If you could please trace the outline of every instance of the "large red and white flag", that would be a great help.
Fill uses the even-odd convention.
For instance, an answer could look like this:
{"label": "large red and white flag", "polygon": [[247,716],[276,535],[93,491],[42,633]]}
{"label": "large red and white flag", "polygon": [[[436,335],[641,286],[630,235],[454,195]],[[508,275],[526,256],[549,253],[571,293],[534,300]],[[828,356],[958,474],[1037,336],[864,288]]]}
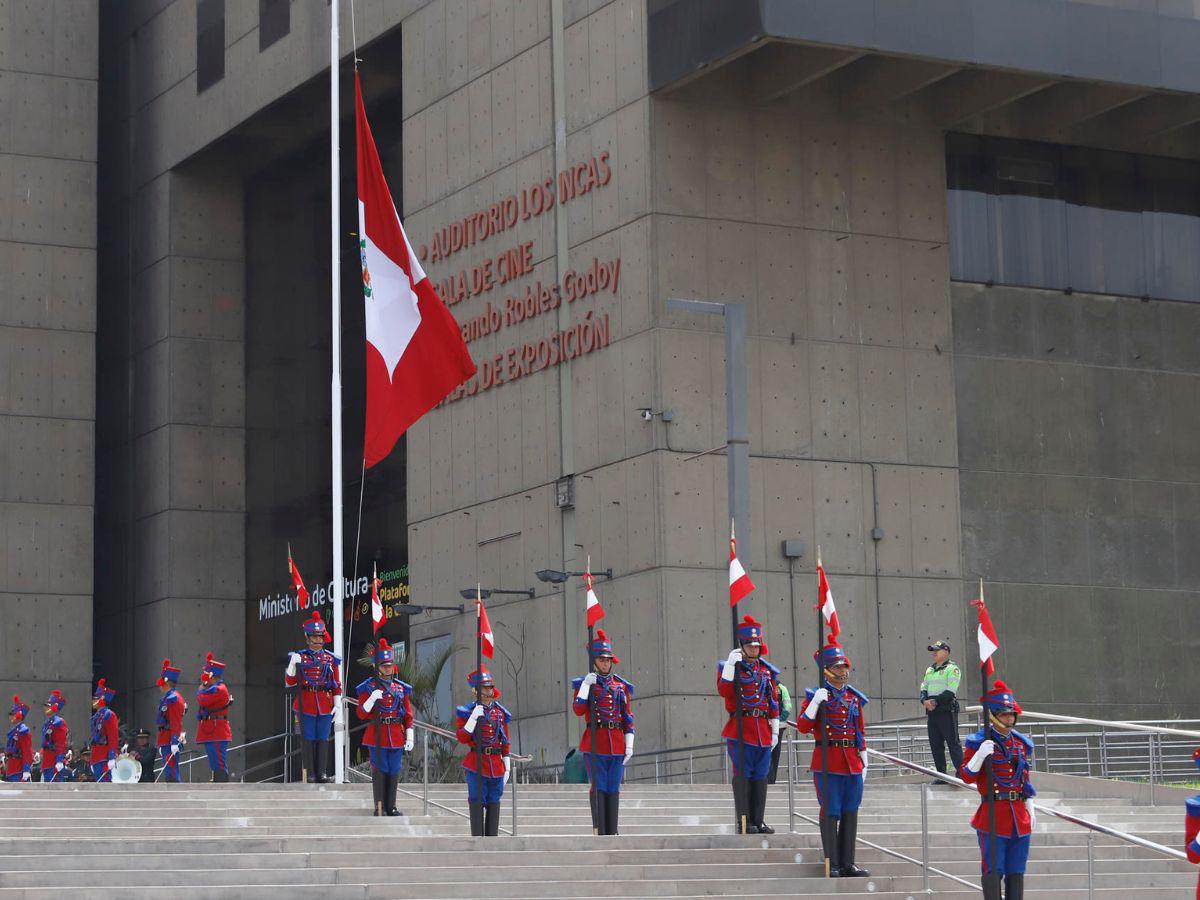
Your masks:
{"label": "large red and white flag", "polygon": [[594,590],[594,583],[592,574],[589,571],[585,573],[586,593],[586,613],[587,627],[592,628],[606,615]]}
{"label": "large red and white flag", "polygon": [[403,230],[386,181],[365,113],[359,77],[355,74],[359,240],[365,308],[366,354],[366,410],[363,463],[370,468],[388,455],[401,435],[419,418],[477,371],[455,320],[436,293]]}
{"label": "large red and white flag", "polygon": [[982,596],[975,600],[971,601],[971,605],[976,607],[978,612],[978,620],[977,635],[981,665],[989,676],[993,674],[995,669],[992,657],[999,648],[999,639],[993,626]]}
{"label": "large red and white flag", "polygon": [[732,521],[731,524],[729,574],[730,606],[734,607],[741,600],[755,590],[755,587],[739,560],[736,551],[736,538]]}
{"label": "large red and white flag", "polygon": [[477,600],[479,608],[478,627],[478,632],[481,643],[482,655],[492,659],[494,656],[494,635],[482,599]]}
{"label": "large red and white flag", "polygon": [[381,583],[376,570],[373,575],[371,586],[371,609],[373,628],[373,634],[377,634],[386,622],[385,611],[378,592]]}
{"label": "large red and white flag", "polygon": [[293,586],[296,591],[299,609],[303,610],[308,608],[310,595],[306,588],[302,578],[294,561],[289,546],[288,555],[288,562],[289,574],[292,579]]}
{"label": "large red and white flag", "polygon": [[819,609],[824,620],[830,642],[836,643],[840,632],[840,625],[831,588],[829,584],[822,564],[818,561],[817,568],[819,587]]}

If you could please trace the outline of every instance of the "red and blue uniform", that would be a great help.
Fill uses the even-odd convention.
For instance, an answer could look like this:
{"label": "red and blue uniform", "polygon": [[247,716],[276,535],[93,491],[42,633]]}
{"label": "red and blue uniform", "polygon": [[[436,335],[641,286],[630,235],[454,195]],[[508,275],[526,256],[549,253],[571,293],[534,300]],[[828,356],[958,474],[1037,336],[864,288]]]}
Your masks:
{"label": "red and blue uniform", "polygon": [[224,663],[215,659],[209,651],[200,677],[201,686],[197,694],[197,723],[196,740],[204,747],[212,775],[212,782],[224,783],[229,781],[227,752],[232,736],[228,712],[233,700],[228,687],[223,681]]}
{"label": "red and blue uniform", "polygon": [[64,718],[59,714],[67,701],[56,688],[46,701],[45,707],[51,710],[44,720],[41,737],[41,758],[42,780],[46,782],[67,781],[65,758],[70,742],[68,726]]}
{"label": "red and blue uniform", "polygon": [[[493,700],[487,703],[478,702],[456,707],[457,735],[459,742],[471,747],[463,763],[472,817],[472,834],[494,836],[498,833],[499,806],[507,778],[510,752],[508,727],[512,717],[509,711],[498,702],[500,691],[496,690]],[[495,687],[491,672],[484,670],[468,674],[468,684],[478,691],[487,686]],[[482,711],[478,717],[473,712],[478,706]]]}
{"label": "red and blue uniform", "polygon": [[[318,783],[327,783],[326,765],[335,709],[342,691],[339,657],[323,648],[319,649],[309,647],[290,654],[289,664],[285,672],[285,685],[299,688],[292,708],[299,715],[303,739],[309,744],[311,767],[308,773],[308,781]],[[327,642],[328,632],[318,610],[314,610],[310,619],[303,621],[302,626],[306,636],[318,636]]]}
{"label": "red and blue uniform", "polygon": [[[635,718],[631,707],[635,686],[630,682],[611,672],[607,676],[593,672],[586,691],[581,690],[588,675],[573,679],[572,686],[574,692],[573,709],[576,715],[584,718],[586,725],[578,748],[583,754],[591,788],[590,797],[593,813],[593,824],[599,834],[617,835],[619,808],[619,794],[623,778],[626,758],[632,755],[635,732]],[[613,644],[601,628],[589,645],[589,655],[592,660],[603,658],[611,659],[613,665],[620,664],[613,652]],[[597,747],[592,747],[593,723]]]}
{"label": "red and blue uniform", "polygon": [[178,783],[179,779],[179,758],[182,740],[182,729],[183,717],[186,710],[186,702],[175,688],[182,670],[171,666],[169,659],[163,659],[162,675],[157,681],[157,686],[168,689],[161,696],[156,716],[157,732],[156,745],[159,749],[163,764],[162,776],[164,781]]}
{"label": "red and blue uniform", "polygon": [[[1185,850],[1189,861],[1194,864],[1200,864],[1200,794],[1186,801],[1185,838]],[[1200,748],[1193,752],[1193,759],[1198,767],[1200,767]],[[1200,880],[1198,880],[1196,894],[1197,900],[1200,900]]]}
{"label": "red and blue uniform", "polygon": [[381,637],[371,656],[377,673],[362,681],[356,688],[358,718],[367,722],[361,745],[368,748],[372,769],[377,815],[401,815],[396,808],[395,797],[399,780],[403,772],[404,754],[411,746],[414,719],[412,703],[413,687],[389,674],[385,676],[379,673],[380,666],[395,666],[394,649]]}
{"label": "red and blue uniform", "polygon": [[89,738],[91,753],[91,765],[94,782],[111,782],[111,771],[114,766],[119,749],[119,721],[117,715],[108,706],[116,692],[107,686],[105,679],[101,678],[92,699],[96,708],[90,720]]}
{"label": "red and blue uniform", "polygon": [[[998,891],[1000,877],[1005,879],[1009,891],[1014,890],[1010,880],[1017,882],[1017,889],[1023,889],[1023,879],[1031,843],[1032,821],[1026,801],[1037,793],[1030,779],[1033,755],[1033,742],[1014,728],[1004,733],[993,723],[986,729],[982,728],[967,738],[961,778],[969,784],[975,785],[983,799],[970,823],[976,831],[981,853],[981,869],[984,876],[992,875]],[[1020,706],[1004,682],[997,680],[986,697],[985,706],[989,715],[1004,712],[1021,713]],[[987,767],[972,771],[969,764],[986,740],[992,741],[995,749],[990,758],[992,796],[989,801]],[[989,821],[989,805],[995,809],[995,839],[993,844]]]}
{"label": "red and blue uniform", "polygon": [[31,732],[24,720],[29,711],[29,707],[21,702],[19,696],[14,695],[9,715],[18,719],[7,733],[5,747],[4,780],[8,782],[30,781],[31,777],[31,769],[33,758],[32,739]]}

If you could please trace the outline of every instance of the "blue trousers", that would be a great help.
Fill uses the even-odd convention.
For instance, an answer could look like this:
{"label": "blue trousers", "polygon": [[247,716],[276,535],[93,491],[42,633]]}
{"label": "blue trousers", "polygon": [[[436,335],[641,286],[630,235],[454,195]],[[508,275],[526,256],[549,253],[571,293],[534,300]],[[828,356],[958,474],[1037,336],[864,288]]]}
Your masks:
{"label": "blue trousers", "polygon": [[502,776],[492,777],[482,777],[476,772],[468,770],[465,771],[469,802],[486,804],[499,803],[503,794],[504,786]]}
{"label": "blue trousers", "polygon": [[384,748],[372,746],[368,748],[372,769],[391,775],[399,775],[403,772],[404,748]]}
{"label": "blue trousers", "polygon": [[976,831],[980,847],[982,874],[997,872],[1003,875],[1016,874],[1024,874],[1030,849],[1031,835],[1019,836],[1014,828],[1013,833],[1009,836],[996,836],[989,864],[988,854],[989,834],[985,831]]}
{"label": "blue trousers", "polygon": [[[861,805],[863,793],[863,776],[859,774],[849,774],[829,773],[825,775],[818,771],[813,771],[813,778],[818,800],[824,815],[839,817],[845,813],[856,813]],[[828,779],[828,785],[823,784],[824,779]]]}
{"label": "blue trousers", "polygon": [[301,714],[301,720],[303,739],[311,741],[326,741],[330,739],[333,717],[332,713],[324,715],[317,715]]}
{"label": "blue trousers", "polygon": [[23,776],[23,772],[19,772],[12,775],[5,775],[3,780],[6,782],[18,782],[22,781]]}
{"label": "blue trousers", "polygon": [[111,782],[111,772],[107,767],[107,760],[91,764],[93,778],[95,782]]}
{"label": "blue trousers", "polygon": [[624,754],[594,754],[589,752],[584,754],[585,767],[587,771],[590,782],[595,790],[607,793],[619,793],[623,778],[624,768]]}
{"label": "blue trousers", "polygon": [[68,780],[69,769],[65,766],[61,772],[56,770],[52,765],[49,769],[42,769],[42,782],[62,782]]}
{"label": "blue trousers", "polygon": [[179,782],[179,753],[172,753],[170,745],[163,745],[159,748],[164,767],[161,778],[165,782]]}
{"label": "blue trousers", "polygon": [[[744,775],[749,780],[755,781],[767,779],[770,766],[772,749],[769,745],[762,747],[746,743],[740,743],[734,739],[727,739],[727,748],[732,765],[732,772],[735,776]],[[744,772],[739,768],[744,750]]]}
{"label": "blue trousers", "polygon": [[202,743],[206,753],[210,767],[213,772],[224,771],[227,767],[227,763],[226,754],[230,741],[223,740],[221,741],[207,741]]}

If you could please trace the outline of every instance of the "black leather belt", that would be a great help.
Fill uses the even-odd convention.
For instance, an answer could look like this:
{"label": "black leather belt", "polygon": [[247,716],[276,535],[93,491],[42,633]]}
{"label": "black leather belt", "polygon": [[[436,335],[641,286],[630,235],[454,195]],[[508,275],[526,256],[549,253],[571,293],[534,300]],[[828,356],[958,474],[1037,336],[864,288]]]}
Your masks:
{"label": "black leather belt", "polygon": [[993,792],[992,797],[998,801],[1005,801],[1016,802],[1025,799],[1022,791],[1005,791],[1003,792]]}
{"label": "black leather belt", "polygon": [[308,686],[309,685],[302,685],[300,690],[317,693],[320,692],[329,693],[333,692],[333,688]]}
{"label": "black leather belt", "polygon": [[404,724],[404,717],[390,716],[386,716],[379,719],[380,724],[389,725]]}
{"label": "black leather belt", "polygon": [[815,742],[816,746],[828,746],[836,748],[853,748],[857,747],[857,741],[854,739],[817,739]]}
{"label": "black leather belt", "polygon": [[614,722],[595,722],[595,727],[602,729],[618,729],[622,728],[622,723]]}
{"label": "black leather belt", "polygon": [[[758,718],[770,718],[772,717],[768,711],[757,709],[748,709],[746,710],[742,710],[741,714],[743,717]],[[736,712],[729,715],[732,719],[736,717]]]}
{"label": "black leather belt", "polygon": [[478,751],[484,755],[497,755],[502,756],[503,752],[502,748],[494,747],[486,747],[481,749]]}

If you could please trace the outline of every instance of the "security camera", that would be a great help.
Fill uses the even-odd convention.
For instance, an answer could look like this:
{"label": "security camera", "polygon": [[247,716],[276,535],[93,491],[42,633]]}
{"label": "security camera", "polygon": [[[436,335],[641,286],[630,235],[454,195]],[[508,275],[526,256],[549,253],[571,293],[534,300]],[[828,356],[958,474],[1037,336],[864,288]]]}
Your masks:
{"label": "security camera", "polygon": [[646,422],[651,421],[654,415],[651,408],[639,408],[639,414],[641,419]]}

